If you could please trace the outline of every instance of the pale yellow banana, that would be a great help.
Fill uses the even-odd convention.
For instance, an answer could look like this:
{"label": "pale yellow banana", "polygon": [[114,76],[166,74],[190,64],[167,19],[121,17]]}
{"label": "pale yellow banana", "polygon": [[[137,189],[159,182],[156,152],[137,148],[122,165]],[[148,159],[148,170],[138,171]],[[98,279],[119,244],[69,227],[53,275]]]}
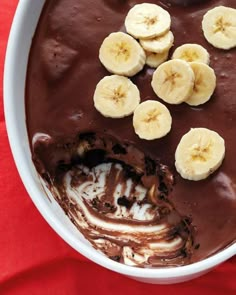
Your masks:
{"label": "pale yellow banana", "polygon": [[172,104],[179,104],[187,100],[190,96],[193,90],[194,82],[194,74],[192,69],[190,65],[186,61],[175,59],[162,63],[155,71],[152,80],[151,84],[154,91],[158,97],[162,99],[166,102]]}
{"label": "pale yellow banana", "polygon": [[206,103],[211,97],[215,89],[216,85],[216,76],[214,71],[212,68],[205,64],[197,62],[191,62],[190,65],[194,73],[195,77],[194,86],[193,91],[190,97],[186,102],[188,104],[192,106],[197,106]]}
{"label": "pale yellow banana", "polygon": [[198,181],[206,178],[220,167],[225,155],[225,145],[224,140],[217,132],[210,130],[206,128],[193,128],[181,138],[180,142],[176,150],[175,155],[175,165],[177,170],[183,178],[190,180]]}
{"label": "pale yellow banana", "polygon": [[132,83],[132,81],[126,77],[115,75],[107,76],[100,80],[96,87],[94,95],[94,106],[102,115],[106,117],[117,118],[121,118],[132,114],[140,102],[140,94],[138,89],[136,85]]}
{"label": "pale yellow banana", "polygon": [[146,59],[145,53],[143,49],[140,45],[134,38],[129,35],[122,32],[116,32],[111,34],[105,38],[100,48],[99,53],[99,58],[101,62],[109,72],[120,75],[128,76],[129,77],[133,76],[143,69]]}
{"label": "pale yellow banana", "polygon": [[166,106],[157,101],[153,100],[148,100],[143,102],[135,109],[133,117],[133,124],[135,132],[141,139],[151,140],[160,138],[166,135],[171,129],[172,119],[169,111]]}
{"label": "pale yellow banana", "polygon": [[209,64],[210,60],[210,56],[207,50],[202,46],[198,44],[194,44],[188,43],[190,44],[184,44],[176,48],[172,56],[172,59],[180,59],[184,60],[188,62],[201,62],[207,64]]}
{"label": "pale yellow banana", "polygon": [[169,31],[163,35],[149,39],[141,39],[139,40],[142,47],[147,51],[158,53],[162,53],[167,51],[173,46],[174,38],[173,33],[170,31]]}
{"label": "pale yellow banana", "polygon": [[171,19],[169,13],[161,7],[155,4],[147,3],[141,3],[143,4],[138,4],[131,8],[126,17],[125,22],[126,31],[131,35],[137,38],[150,38],[158,36],[163,34],[168,31],[169,31],[171,23]]}
{"label": "pale yellow banana", "polygon": [[236,47],[236,9],[228,7],[222,6],[218,6],[208,11],[204,16],[202,22],[202,27],[204,35],[208,42],[214,46],[214,47],[226,50],[231,48]]}
{"label": "pale yellow banana", "polygon": [[153,68],[157,68],[157,67],[168,59],[169,51],[165,51],[167,52],[160,53],[146,52],[146,64],[151,67]]}

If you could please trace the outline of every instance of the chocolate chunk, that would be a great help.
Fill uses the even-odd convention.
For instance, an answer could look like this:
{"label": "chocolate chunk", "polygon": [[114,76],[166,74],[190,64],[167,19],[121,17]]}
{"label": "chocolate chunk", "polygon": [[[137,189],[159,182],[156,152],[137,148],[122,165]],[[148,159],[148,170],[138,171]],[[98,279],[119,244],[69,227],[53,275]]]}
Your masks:
{"label": "chocolate chunk", "polygon": [[121,258],[121,257],[117,255],[115,256],[109,256],[109,258],[115,261],[119,262]]}
{"label": "chocolate chunk", "polygon": [[146,175],[154,175],[156,171],[156,164],[154,160],[153,160],[149,157],[145,157],[145,163]]}
{"label": "chocolate chunk", "polygon": [[159,185],[158,190],[159,188],[160,193],[163,194],[167,195],[168,193],[168,189],[165,183],[164,182],[160,182]]}
{"label": "chocolate chunk", "polygon": [[115,155],[116,154],[127,154],[127,152],[125,148],[121,145],[117,143],[118,144],[115,144],[112,148],[112,149]]}
{"label": "chocolate chunk", "polygon": [[125,196],[123,196],[117,199],[119,200],[117,201],[118,205],[126,207],[128,209],[132,206],[132,202]]}
{"label": "chocolate chunk", "polygon": [[62,161],[59,161],[57,167],[57,169],[63,172],[66,172],[70,170],[71,166],[70,164],[67,164]]}
{"label": "chocolate chunk", "polygon": [[197,250],[200,248],[200,244],[198,244],[200,243],[196,244],[194,248]]}
{"label": "chocolate chunk", "polygon": [[82,140],[87,141],[91,144],[96,140],[96,136],[95,132],[89,132],[85,133],[79,133],[78,136],[79,140]]}
{"label": "chocolate chunk", "polygon": [[89,151],[85,154],[83,161],[85,165],[89,167],[93,167],[99,164],[104,162],[105,158],[106,152],[105,150],[97,149]]}

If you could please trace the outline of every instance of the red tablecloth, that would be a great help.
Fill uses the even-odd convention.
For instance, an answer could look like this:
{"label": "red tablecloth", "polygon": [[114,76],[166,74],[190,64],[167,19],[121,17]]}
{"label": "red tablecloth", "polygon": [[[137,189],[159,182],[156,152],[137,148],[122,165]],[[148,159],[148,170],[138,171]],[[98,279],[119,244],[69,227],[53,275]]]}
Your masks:
{"label": "red tablecloth", "polygon": [[145,284],[137,282],[105,269],[89,261],[76,252],[61,239],[48,225],[33,205],[22,184],[13,161],[6,133],[3,111],[2,90],[3,67],[7,40],[14,13],[18,0],[1,0],[0,17],[0,140],[0,174],[1,178],[0,185],[0,294],[20,294],[29,295],[65,294],[69,295],[80,294],[125,294],[150,294],[154,292],[158,294],[215,294],[236,294],[236,258],[233,258],[206,275],[190,282],[167,286]]}

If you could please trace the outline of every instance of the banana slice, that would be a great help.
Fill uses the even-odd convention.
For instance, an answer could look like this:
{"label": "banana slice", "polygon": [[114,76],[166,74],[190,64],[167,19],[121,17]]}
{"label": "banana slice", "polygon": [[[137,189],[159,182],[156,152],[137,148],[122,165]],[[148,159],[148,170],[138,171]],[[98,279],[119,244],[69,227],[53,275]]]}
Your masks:
{"label": "banana slice", "polygon": [[154,72],[151,84],[153,89],[157,96],[164,100],[166,102],[172,104],[179,104],[187,100],[190,96],[193,90],[194,82],[194,74],[192,69],[190,65],[186,61],[175,59],[163,63]]}
{"label": "banana slice", "polygon": [[228,7],[222,6],[218,6],[208,11],[204,16],[202,22],[202,27],[204,35],[208,42],[214,46],[214,47],[227,50],[236,46],[236,9]]}
{"label": "banana slice", "polygon": [[188,62],[201,62],[207,64],[209,64],[210,60],[210,56],[206,49],[202,46],[198,44],[184,44],[175,49],[175,50],[172,56],[172,59],[180,59],[184,60]]}
{"label": "banana slice", "polygon": [[146,64],[151,67],[153,68],[157,68],[157,67],[168,59],[169,51],[164,51],[166,52],[160,53],[146,52]]}
{"label": "banana slice", "polygon": [[169,13],[165,10],[159,6],[154,4],[148,3],[141,3],[143,4],[138,4],[131,8],[126,17],[125,22],[126,31],[131,35],[137,38],[150,38],[161,35],[168,31],[170,28],[171,23],[171,19]]}
{"label": "banana slice", "polygon": [[135,132],[141,139],[151,140],[160,138],[166,135],[170,131],[172,122],[172,118],[169,111],[166,106],[159,102],[154,100],[148,100],[143,102],[135,109],[133,117],[133,124]]}
{"label": "banana slice", "polygon": [[143,49],[137,41],[132,37],[122,32],[116,32],[111,34],[105,38],[100,48],[99,53],[99,58],[101,62],[109,72],[116,74],[127,76],[132,76],[136,74],[144,68],[146,58],[145,53]]}
{"label": "banana slice", "polygon": [[139,40],[142,47],[146,50],[151,52],[162,53],[167,51],[173,46],[174,38],[173,33],[170,31],[165,34],[151,39],[141,39]]}
{"label": "banana slice", "polygon": [[190,97],[186,102],[188,104],[192,106],[197,106],[203,104],[208,101],[211,97],[215,89],[216,85],[216,77],[215,73],[213,69],[207,65],[199,62],[191,62],[190,65],[194,73],[195,77],[194,88],[192,93]]}
{"label": "banana slice", "polygon": [[133,113],[135,109],[140,103],[140,94],[138,89],[136,85],[130,80],[126,77],[115,75],[107,76],[100,80],[96,87],[94,95],[94,106],[102,115],[106,117],[117,118],[121,118],[129,115]]}
{"label": "banana slice", "polygon": [[224,140],[219,134],[214,131],[204,128],[195,128],[192,129],[182,137],[178,146],[175,153],[175,165],[177,170],[183,178],[196,181],[204,179],[217,170],[222,163],[225,155],[225,145]]}

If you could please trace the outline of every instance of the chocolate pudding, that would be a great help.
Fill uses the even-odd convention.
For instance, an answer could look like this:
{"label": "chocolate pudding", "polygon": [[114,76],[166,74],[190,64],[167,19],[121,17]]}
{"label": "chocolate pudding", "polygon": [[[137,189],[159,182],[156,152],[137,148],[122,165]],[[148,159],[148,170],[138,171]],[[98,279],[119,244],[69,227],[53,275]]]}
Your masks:
{"label": "chocolate pudding", "polygon": [[[159,5],[168,11],[171,17],[171,30],[174,35],[174,45],[170,52],[170,56],[174,49],[185,43],[196,43],[202,45],[210,54],[210,65],[215,71],[217,83],[213,96],[206,104],[196,107],[192,107],[184,103],[177,105],[166,104],[172,116],[172,129],[164,138],[149,141],[140,139],[134,132],[131,116],[119,119],[104,118],[94,107],[93,95],[97,84],[103,77],[111,74],[102,66],[98,56],[100,47],[104,39],[112,32],[125,31],[124,23],[125,17],[132,6],[143,1],[115,0],[52,0],[45,3],[32,43],[29,59],[26,86],[26,117],[29,141],[35,167],[68,217],[97,250],[102,252],[113,260],[133,266],[144,267],[162,267],[186,265],[207,258],[233,243],[236,239],[236,176],[235,153],[236,148],[235,127],[236,118],[235,77],[236,49],[222,50],[215,48],[207,42],[203,35],[201,24],[203,16],[209,9],[221,5],[236,8],[235,0],[182,1],[147,1]],[[225,140],[226,156],[220,168],[206,179],[199,181],[184,180],[175,169],[175,150],[181,138],[186,132],[195,127],[209,128],[221,134]],[[160,100],[152,90],[151,83],[154,70],[146,65],[143,70],[130,79],[139,87],[142,102],[146,100]]]}

